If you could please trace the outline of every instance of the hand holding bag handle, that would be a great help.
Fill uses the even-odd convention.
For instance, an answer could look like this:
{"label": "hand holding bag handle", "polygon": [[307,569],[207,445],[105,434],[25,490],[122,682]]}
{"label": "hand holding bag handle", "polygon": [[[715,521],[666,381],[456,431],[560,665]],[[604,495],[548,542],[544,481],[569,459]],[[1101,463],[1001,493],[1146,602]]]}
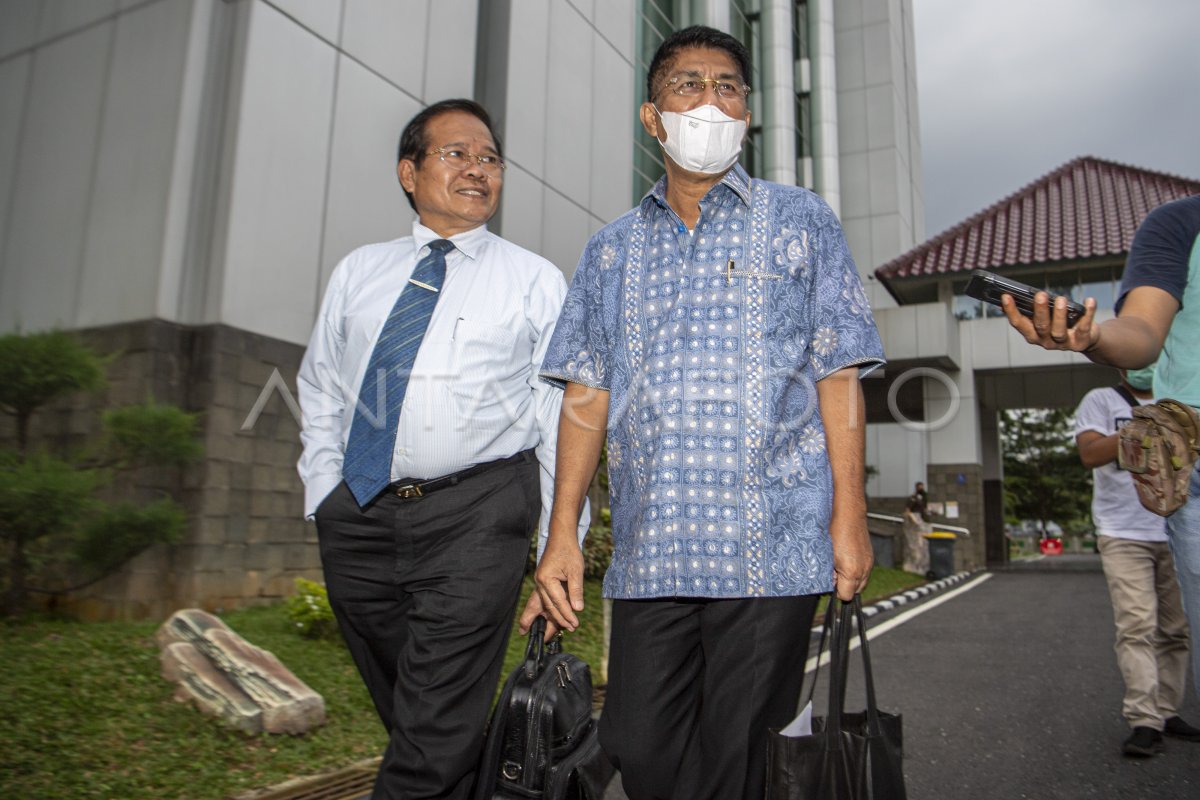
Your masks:
{"label": "hand holding bag handle", "polygon": [[[812,735],[795,737],[783,736],[777,730],[769,733],[768,756],[768,800],[905,800],[903,774],[900,768],[900,717],[878,711],[860,600],[844,604],[831,597],[818,650],[818,664],[828,639],[830,643],[829,706],[825,718],[814,717]],[[856,618],[859,625],[860,646],[863,651],[868,707],[866,712],[846,713],[845,701],[852,624]],[[807,701],[811,702],[818,676],[816,672],[808,688]]]}

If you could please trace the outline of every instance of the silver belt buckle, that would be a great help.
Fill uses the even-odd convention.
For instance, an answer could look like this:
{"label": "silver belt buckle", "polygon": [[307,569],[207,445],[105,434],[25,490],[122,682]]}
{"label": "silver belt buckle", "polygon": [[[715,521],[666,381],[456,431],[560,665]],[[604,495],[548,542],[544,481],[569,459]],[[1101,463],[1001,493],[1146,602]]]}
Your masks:
{"label": "silver belt buckle", "polygon": [[407,484],[407,485],[395,487],[394,491],[395,495],[401,499],[418,499],[424,496],[419,484]]}

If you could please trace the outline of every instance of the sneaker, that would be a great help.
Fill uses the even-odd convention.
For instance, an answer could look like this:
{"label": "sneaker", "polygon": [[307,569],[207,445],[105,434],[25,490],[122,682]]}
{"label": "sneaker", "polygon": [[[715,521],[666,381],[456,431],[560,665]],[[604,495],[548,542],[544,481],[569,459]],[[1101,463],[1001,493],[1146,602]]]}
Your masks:
{"label": "sneaker", "polygon": [[1164,726],[1163,733],[1170,736],[1181,739],[1191,741],[1200,741],[1200,729],[1189,724],[1177,715],[1165,721]]}
{"label": "sneaker", "polygon": [[1161,748],[1162,737],[1160,732],[1152,728],[1144,726],[1138,726],[1133,728],[1131,735],[1123,744],[1122,751],[1125,756],[1141,758],[1146,757],[1151,757],[1157,754]]}

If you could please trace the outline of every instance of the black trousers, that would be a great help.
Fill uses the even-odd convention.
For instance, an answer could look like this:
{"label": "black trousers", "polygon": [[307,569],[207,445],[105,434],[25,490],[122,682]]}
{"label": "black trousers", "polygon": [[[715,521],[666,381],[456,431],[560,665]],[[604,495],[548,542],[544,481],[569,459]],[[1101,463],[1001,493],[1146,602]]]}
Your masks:
{"label": "black trousers", "polygon": [[785,726],[796,714],[813,615],[819,598],[815,596],[721,600],[709,599],[619,600],[613,602],[608,688],[599,730],[601,746],[621,772],[624,791],[633,800],[760,800],[764,795],[767,728]]}
{"label": "black trousers", "polygon": [[537,461],[532,460],[498,467],[418,499],[405,501],[386,493],[362,511],[343,482],[321,505],[316,514],[321,555],[331,607],[389,736],[372,797],[376,800],[466,800],[472,790],[487,715],[496,686],[515,610],[532,532],[536,526],[541,504]]}

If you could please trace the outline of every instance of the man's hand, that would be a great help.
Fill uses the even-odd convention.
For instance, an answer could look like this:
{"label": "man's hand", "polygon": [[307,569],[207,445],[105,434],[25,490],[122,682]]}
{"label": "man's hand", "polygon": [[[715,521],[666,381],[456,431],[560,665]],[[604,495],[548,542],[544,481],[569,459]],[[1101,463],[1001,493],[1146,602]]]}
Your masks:
{"label": "man's hand", "polygon": [[[541,596],[536,589],[528,598],[526,605],[519,618],[519,632],[523,635],[527,635],[535,619],[539,616],[544,616]],[[558,626],[547,618],[544,641],[548,642],[558,631]]]}
{"label": "man's hand", "polygon": [[1032,318],[1024,316],[1018,309],[1011,294],[1002,295],[1003,310],[1009,322],[1028,342],[1050,350],[1060,350],[1083,352],[1092,348],[1100,338],[1100,327],[1094,324],[1096,302],[1092,297],[1085,300],[1085,313],[1072,328],[1067,326],[1067,298],[1063,296],[1056,297],[1052,307],[1049,294],[1043,291],[1036,294],[1034,300],[1034,313]]}
{"label": "man's hand", "polygon": [[547,618],[547,638],[560,629],[570,631],[577,630],[579,622],[576,612],[584,610],[583,587],[583,556],[573,532],[569,531],[565,536],[551,536],[544,551],[535,573],[536,591],[530,598],[520,619],[520,630],[524,634],[539,613]]}
{"label": "man's hand", "polygon": [[865,515],[854,515],[851,519],[844,522],[835,518],[831,525],[831,533],[834,557],[835,589],[838,598],[843,601],[850,601],[865,589],[873,566],[873,553],[867,528]]}

